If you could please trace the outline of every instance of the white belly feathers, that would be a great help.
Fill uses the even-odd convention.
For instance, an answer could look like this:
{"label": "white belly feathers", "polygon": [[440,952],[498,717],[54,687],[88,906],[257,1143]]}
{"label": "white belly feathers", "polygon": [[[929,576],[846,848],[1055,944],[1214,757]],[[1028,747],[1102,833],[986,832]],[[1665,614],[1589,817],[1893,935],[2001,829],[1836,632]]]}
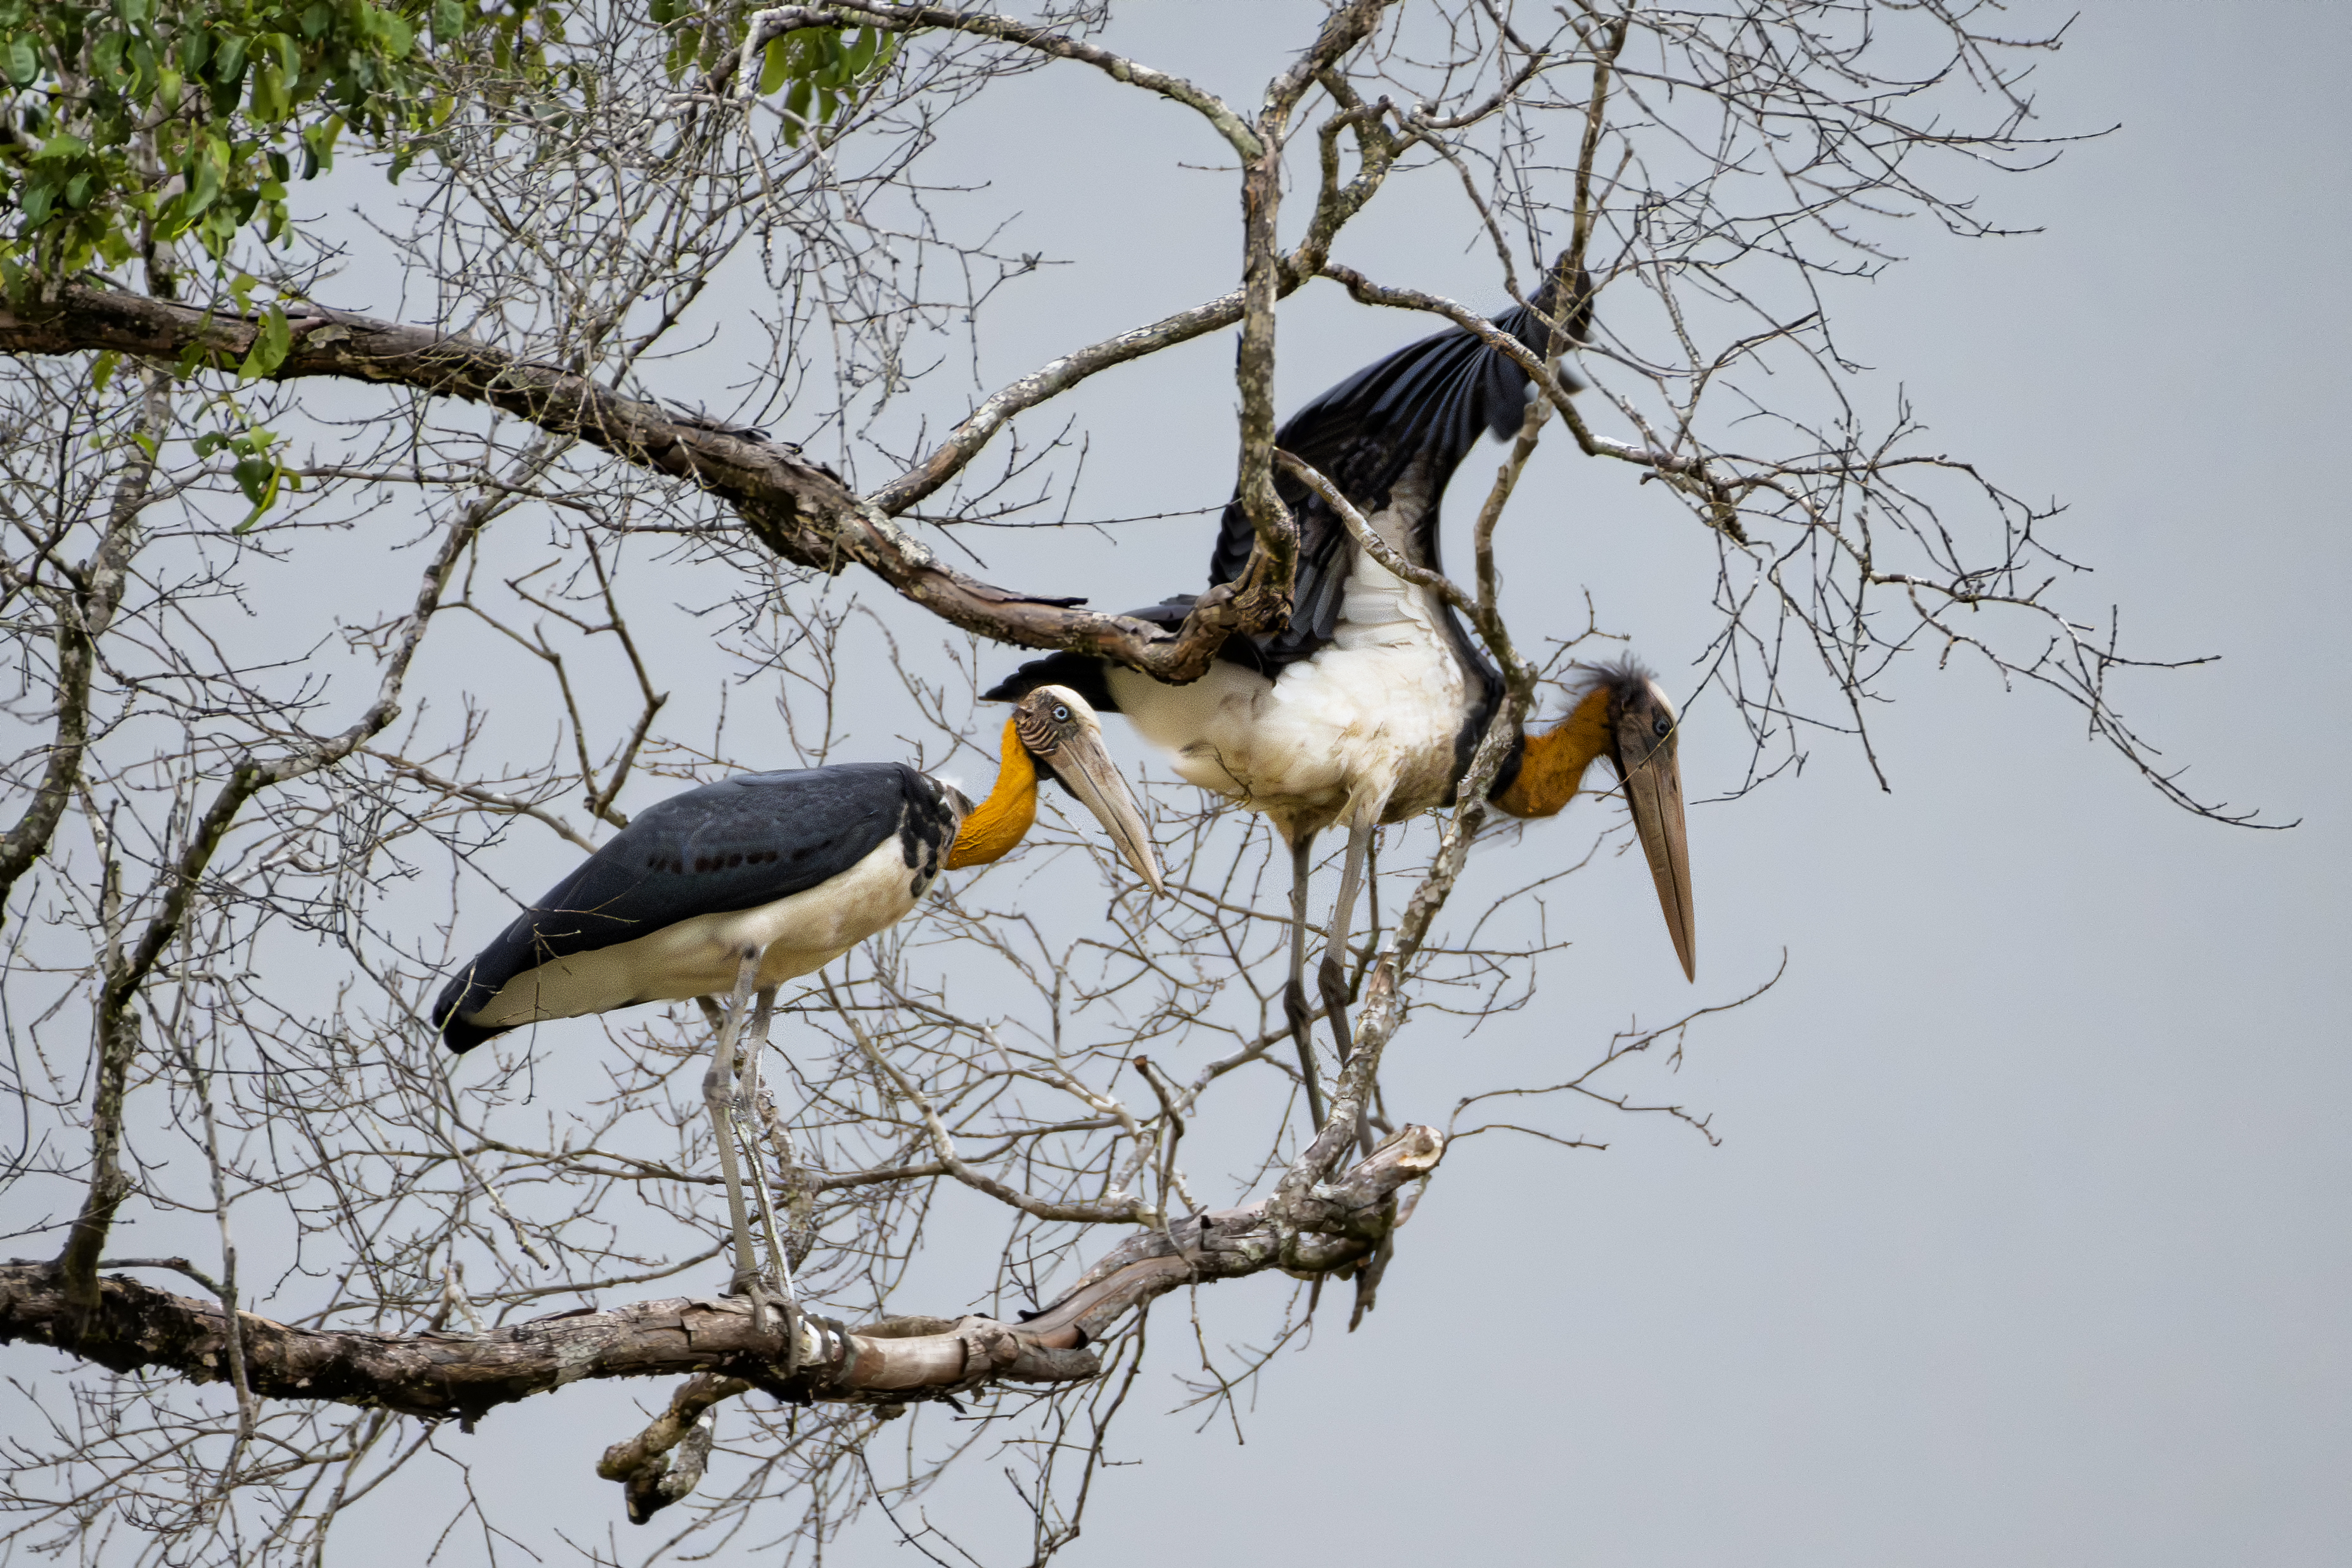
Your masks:
{"label": "white belly feathers", "polygon": [[[1181,777],[1272,817],[1286,836],[1319,830],[1349,813],[1352,800],[1382,801],[1381,821],[1394,821],[1440,804],[1450,788],[1455,742],[1471,706],[1469,683],[1427,591],[1412,587],[1359,551],[1355,558],[1332,643],[1308,659],[1287,666],[1275,681],[1238,665],[1218,662],[1202,680],[1186,686],[1167,686],[1118,665],[1106,669],[1113,696],[1149,741],[1171,753]],[[1393,507],[1370,519],[1392,542]]]}
{"label": "white belly feathers", "polygon": [[515,977],[468,1021],[496,1027],[606,1011],[635,1003],[726,994],[733,990],[740,955],[748,946],[766,948],[758,983],[765,987],[813,972],[907,915],[928,887],[906,863],[899,835],[894,832],[846,872],[798,894],[743,911],[695,916],[629,942],[548,962]]}

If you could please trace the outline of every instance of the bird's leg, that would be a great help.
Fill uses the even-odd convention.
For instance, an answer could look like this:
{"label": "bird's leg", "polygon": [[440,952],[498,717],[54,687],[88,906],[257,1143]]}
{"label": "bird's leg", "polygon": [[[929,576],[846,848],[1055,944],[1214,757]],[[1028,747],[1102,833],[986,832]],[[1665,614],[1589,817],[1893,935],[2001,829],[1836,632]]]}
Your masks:
{"label": "bird's leg", "polygon": [[1335,1039],[1339,1058],[1343,1067],[1351,1056],[1352,1040],[1347,1018],[1349,1000],[1344,960],[1347,955],[1352,908],[1360,893],[1367,852],[1380,815],[1381,803],[1373,802],[1360,806],[1352,817],[1339,895],[1332,914],[1328,941],[1318,969],[1318,985]]}
{"label": "bird's leg", "polygon": [[731,1103],[735,1074],[736,1046],[752,1001],[763,950],[747,946],[740,956],[737,981],[718,1030],[711,1064],[705,1075],[704,1096],[713,1124],[730,1207],[735,1249],[734,1292],[751,1295],[756,1330],[767,1328],[766,1299],[753,1248],[739,1169]]}
{"label": "bird's leg", "polygon": [[[1348,1018],[1349,998],[1345,967],[1352,907],[1360,894],[1370,846],[1384,805],[1384,799],[1360,802],[1351,818],[1339,893],[1331,918],[1328,939],[1318,969],[1318,983],[1328,1021],[1333,1029],[1339,1062],[1344,1070],[1352,1053],[1352,1037]],[[1370,1154],[1370,1132],[1365,1105],[1360,1103],[1357,1114],[1358,1143]]]}
{"label": "bird's leg", "polygon": [[1310,1015],[1304,985],[1307,908],[1311,866],[1312,831],[1302,832],[1292,844],[1294,878],[1289,970],[1284,998],[1286,1014],[1297,1048],[1310,1119],[1310,1138],[1322,1125],[1324,1108],[1313,1049]]}
{"label": "bird's leg", "polygon": [[796,1304],[791,1258],[782,1240],[768,1182],[759,1154],[760,1141],[756,1131],[763,1115],[761,1073],[777,988],[773,986],[761,988],[757,994],[748,1048],[741,1050],[739,1074],[745,1110],[743,1132],[748,1162],[757,1178],[751,1183],[770,1254],[773,1277],[781,1282],[788,1312]]}

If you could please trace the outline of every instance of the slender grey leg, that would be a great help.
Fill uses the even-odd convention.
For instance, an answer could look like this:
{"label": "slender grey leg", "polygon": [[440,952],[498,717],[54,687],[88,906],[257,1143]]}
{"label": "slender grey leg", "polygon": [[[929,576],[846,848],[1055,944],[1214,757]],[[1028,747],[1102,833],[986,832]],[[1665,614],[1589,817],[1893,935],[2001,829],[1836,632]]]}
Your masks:
{"label": "slender grey leg", "polygon": [[1328,938],[1318,969],[1318,985],[1343,1067],[1351,1054],[1352,1039],[1347,1018],[1348,1000],[1345,967],[1353,905],[1360,894],[1367,852],[1380,816],[1380,802],[1360,805],[1353,815],[1338,900],[1331,917]]}
{"label": "slender grey leg", "polygon": [[761,1070],[778,988],[771,986],[758,990],[748,1048],[742,1049],[739,1075],[747,1113],[744,1126],[748,1162],[754,1176],[751,1186],[755,1196],[774,1277],[781,1281],[788,1312],[797,1306],[790,1254],[782,1240],[764,1167],[759,1156],[760,1141],[757,1131],[761,1114]]}
{"label": "slender grey leg", "polygon": [[1310,1136],[1323,1125],[1324,1107],[1312,1044],[1311,1019],[1304,985],[1307,898],[1311,868],[1311,848],[1314,833],[1303,832],[1292,846],[1294,880],[1289,971],[1284,998],[1286,1014],[1297,1051],[1310,1120]]}
{"label": "slender grey leg", "polygon": [[743,1127],[744,1145],[772,1271],[771,1277],[781,1283],[782,1328],[787,1348],[782,1364],[786,1376],[798,1369],[801,1315],[790,1252],[782,1238],[773,1206],[759,1129],[770,1113],[762,1101],[761,1073],[778,988],[770,985],[758,990],[749,1045],[742,1052],[739,1069],[745,1114]]}
{"label": "slender grey leg", "polygon": [[763,950],[746,946],[740,959],[738,979],[719,1027],[710,1067],[707,1070],[703,1094],[711,1118],[730,1206],[735,1249],[734,1291],[749,1294],[753,1301],[754,1328],[763,1331],[767,1328],[766,1296],[757,1265],[739,1170],[731,1103],[735,1075],[736,1045],[752,1002]]}
{"label": "slender grey leg", "polygon": [[[1349,1002],[1345,965],[1353,905],[1360,894],[1370,848],[1384,802],[1373,801],[1359,805],[1351,821],[1339,894],[1331,919],[1328,940],[1318,968],[1318,984],[1325,1004],[1327,1019],[1334,1030],[1339,1061],[1344,1070],[1352,1053],[1352,1035],[1348,1018]],[[1358,1143],[1368,1155],[1371,1148],[1367,1105],[1360,1103],[1356,1116]]]}

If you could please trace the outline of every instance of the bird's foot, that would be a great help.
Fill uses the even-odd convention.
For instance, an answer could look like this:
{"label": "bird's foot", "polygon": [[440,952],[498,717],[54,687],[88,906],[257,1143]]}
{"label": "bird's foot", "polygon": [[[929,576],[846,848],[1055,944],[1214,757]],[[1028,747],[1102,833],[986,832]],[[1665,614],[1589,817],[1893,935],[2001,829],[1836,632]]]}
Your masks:
{"label": "bird's foot", "polygon": [[834,1386],[843,1388],[853,1387],[858,1355],[856,1342],[847,1324],[837,1318],[813,1316],[811,1320],[818,1328],[817,1338],[820,1364]]}
{"label": "bird's foot", "polygon": [[790,1291],[780,1288],[776,1278],[761,1270],[738,1267],[730,1281],[730,1294],[751,1299],[755,1333],[766,1333],[791,1331],[796,1323],[798,1310]]}

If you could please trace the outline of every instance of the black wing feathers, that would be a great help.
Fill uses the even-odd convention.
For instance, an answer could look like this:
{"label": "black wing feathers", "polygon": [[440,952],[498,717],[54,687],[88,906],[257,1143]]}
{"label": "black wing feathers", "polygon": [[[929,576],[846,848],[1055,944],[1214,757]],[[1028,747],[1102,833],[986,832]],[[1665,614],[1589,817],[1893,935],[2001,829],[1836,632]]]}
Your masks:
{"label": "black wing feathers", "polygon": [[614,946],[697,915],[746,910],[809,889],[847,870],[891,836],[946,810],[932,781],[902,764],[843,764],[820,769],[745,774],[688,791],[650,807],[516,919],[445,986],[431,1014],[450,1050],[463,1051],[500,1031],[465,1024],[458,1015],[477,1010],[514,977],[553,958]]}
{"label": "black wing feathers", "polygon": [[[1342,381],[1295,414],[1277,432],[1276,444],[1323,473],[1368,516],[1386,508],[1393,485],[1417,462],[1427,465],[1430,501],[1414,526],[1415,554],[1423,563],[1440,569],[1437,538],[1438,500],[1453,473],[1484,433],[1510,437],[1524,416],[1529,378],[1519,365],[1471,333],[1454,328],[1408,345]],[[1346,525],[1297,479],[1278,470],[1276,486],[1299,527],[1299,557],[1289,625],[1270,636],[1228,639],[1226,657],[1240,655],[1271,674],[1310,654],[1332,637],[1350,559]],[[1244,569],[1255,537],[1237,497],[1226,507],[1210,568],[1211,583],[1233,580]],[[1549,287],[1530,307],[1514,307],[1491,319],[1539,355],[1550,352],[1551,328],[1539,312],[1551,307]],[[1589,328],[1589,310],[1572,328],[1580,339]],[[1255,659],[1235,646],[1247,641]]]}

